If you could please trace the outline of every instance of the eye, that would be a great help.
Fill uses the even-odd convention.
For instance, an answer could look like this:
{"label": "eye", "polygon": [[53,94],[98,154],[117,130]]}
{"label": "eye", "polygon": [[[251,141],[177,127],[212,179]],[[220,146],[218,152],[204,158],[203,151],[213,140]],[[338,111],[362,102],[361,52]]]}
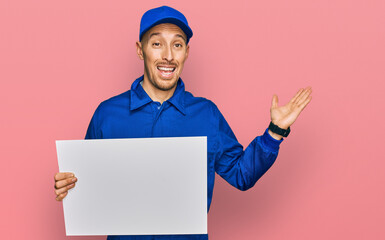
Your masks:
{"label": "eye", "polygon": [[174,45],[179,48],[180,47],[182,47],[182,44],[177,43],[177,44]]}
{"label": "eye", "polygon": [[156,46],[160,46],[160,43],[154,43],[151,45]]}

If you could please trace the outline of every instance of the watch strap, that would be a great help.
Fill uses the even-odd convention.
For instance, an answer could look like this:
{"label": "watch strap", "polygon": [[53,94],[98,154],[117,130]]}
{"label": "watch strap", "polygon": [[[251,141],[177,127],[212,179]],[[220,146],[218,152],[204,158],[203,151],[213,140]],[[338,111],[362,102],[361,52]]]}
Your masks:
{"label": "watch strap", "polygon": [[280,135],[284,137],[287,137],[289,135],[290,131],[290,127],[287,128],[289,129],[284,129],[280,128],[276,125],[271,122],[270,123],[268,129],[272,131],[272,132]]}

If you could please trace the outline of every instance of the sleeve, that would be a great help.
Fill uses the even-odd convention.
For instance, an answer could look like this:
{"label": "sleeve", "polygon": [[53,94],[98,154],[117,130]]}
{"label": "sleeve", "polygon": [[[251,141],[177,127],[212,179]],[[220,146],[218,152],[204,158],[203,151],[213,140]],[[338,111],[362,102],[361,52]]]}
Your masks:
{"label": "sleeve", "polygon": [[97,109],[95,111],[92,117],[87,130],[86,134],[85,139],[101,139],[102,137],[101,128],[100,130],[99,123],[99,114],[100,104]]}
{"label": "sleeve", "polygon": [[272,165],[275,161],[278,155],[279,146],[283,139],[279,140],[274,139],[268,132],[267,128],[262,136],[257,136],[243,152],[243,146],[239,143],[230,127],[223,116],[218,109],[215,107],[216,116],[218,120],[218,133],[217,138],[218,154],[215,163],[215,171],[230,184],[240,190],[244,191],[254,186],[257,181]]}

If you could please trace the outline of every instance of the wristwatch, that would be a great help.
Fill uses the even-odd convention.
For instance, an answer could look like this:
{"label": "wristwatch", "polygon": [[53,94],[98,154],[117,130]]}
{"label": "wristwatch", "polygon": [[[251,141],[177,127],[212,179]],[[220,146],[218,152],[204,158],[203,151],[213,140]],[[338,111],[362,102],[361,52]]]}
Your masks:
{"label": "wristwatch", "polygon": [[280,135],[284,137],[287,137],[289,135],[290,131],[290,127],[287,128],[289,129],[284,129],[280,128],[276,125],[271,122],[270,123],[268,129],[272,131],[272,132]]}

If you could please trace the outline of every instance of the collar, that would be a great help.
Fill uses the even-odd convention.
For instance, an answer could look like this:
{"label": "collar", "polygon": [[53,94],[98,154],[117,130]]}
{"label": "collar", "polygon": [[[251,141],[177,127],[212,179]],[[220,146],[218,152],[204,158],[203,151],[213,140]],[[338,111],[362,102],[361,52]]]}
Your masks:
{"label": "collar", "polygon": [[[131,86],[130,97],[131,97],[130,106],[130,110],[134,110],[139,108],[153,101],[148,95],[143,88],[140,83],[143,79],[145,75],[142,75],[133,82]],[[166,100],[176,107],[183,115],[186,115],[184,100],[185,87],[184,83],[180,77],[179,78],[174,94],[170,99]]]}

